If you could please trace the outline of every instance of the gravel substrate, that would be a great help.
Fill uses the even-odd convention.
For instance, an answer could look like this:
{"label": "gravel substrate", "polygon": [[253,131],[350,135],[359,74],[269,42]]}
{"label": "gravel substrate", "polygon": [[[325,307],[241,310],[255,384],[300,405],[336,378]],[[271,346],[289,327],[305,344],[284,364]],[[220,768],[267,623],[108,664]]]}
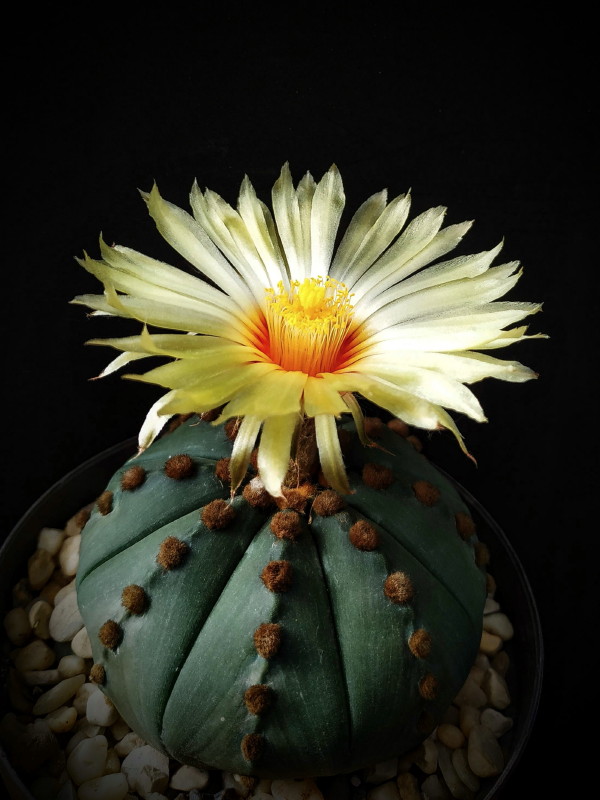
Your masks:
{"label": "gravel substrate", "polygon": [[503,738],[513,725],[511,699],[505,676],[511,663],[504,644],[513,637],[513,626],[495,598],[495,581],[489,577],[480,650],[466,682],[440,724],[417,750],[350,775],[304,780],[256,780],[217,771],[187,767],[158,752],[132,732],[95,681],[90,643],[77,606],[75,587],[81,530],[90,509],[79,510],[62,529],[44,528],[38,534],[37,547],[28,560],[26,573],[13,589],[13,606],[3,619],[2,659],[11,710],[0,719],[0,742],[18,773],[37,800],[209,800],[234,800],[239,797],[266,800],[473,800],[487,783],[504,770],[507,754]]}

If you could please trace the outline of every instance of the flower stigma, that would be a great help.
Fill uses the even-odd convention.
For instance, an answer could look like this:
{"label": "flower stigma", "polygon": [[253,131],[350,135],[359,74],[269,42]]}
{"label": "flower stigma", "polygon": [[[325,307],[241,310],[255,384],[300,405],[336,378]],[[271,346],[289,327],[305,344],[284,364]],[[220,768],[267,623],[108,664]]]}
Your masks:
{"label": "flower stigma", "polygon": [[280,281],[276,289],[266,288],[267,299],[268,352],[272,361],[288,371],[299,371],[311,376],[334,371],[339,367],[353,318],[353,308],[347,286],[331,277],[318,277],[292,281],[288,291]]}

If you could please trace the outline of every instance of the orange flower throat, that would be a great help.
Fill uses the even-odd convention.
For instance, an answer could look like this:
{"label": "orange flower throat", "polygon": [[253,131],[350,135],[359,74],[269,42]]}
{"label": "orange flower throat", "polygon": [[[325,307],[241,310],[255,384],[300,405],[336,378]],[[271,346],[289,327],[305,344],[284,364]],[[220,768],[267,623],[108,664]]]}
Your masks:
{"label": "orange flower throat", "polygon": [[341,358],[351,325],[353,313],[347,286],[329,277],[325,279],[318,277],[291,282],[289,292],[280,281],[276,290],[271,288],[267,289],[267,301],[268,353],[272,361],[288,371],[298,371],[314,376],[322,372],[333,372],[340,366]]}

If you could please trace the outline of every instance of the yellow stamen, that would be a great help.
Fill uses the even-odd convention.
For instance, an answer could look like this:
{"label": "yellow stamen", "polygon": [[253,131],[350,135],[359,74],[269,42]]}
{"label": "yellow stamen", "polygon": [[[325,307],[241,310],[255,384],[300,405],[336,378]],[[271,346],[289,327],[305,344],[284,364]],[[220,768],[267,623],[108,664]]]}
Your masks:
{"label": "yellow stamen", "polygon": [[307,278],[302,282],[292,281],[289,292],[280,281],[276,290],[271,288],[267,289],[267,321],[269,336],[268,351],[272,361],[288,371],[300,371],[312,376],[325,372],[334,371],[339,365],[341,353],[352,321],[353,309],[347,287],[343,284],[329,277]]}

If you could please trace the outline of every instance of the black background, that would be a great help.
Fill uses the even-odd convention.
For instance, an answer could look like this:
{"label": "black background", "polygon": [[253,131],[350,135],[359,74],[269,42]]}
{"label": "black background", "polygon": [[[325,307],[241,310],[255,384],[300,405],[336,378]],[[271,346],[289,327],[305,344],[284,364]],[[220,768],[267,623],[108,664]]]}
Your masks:
{"label": "black background", "polygon": [[158,235],[138,193],[157,182],[163,197],[185,208],[193,178],[234,204],[245,172],[265,201],[284,161],[289,161],[296,181],[308,170],[318,179],[334,161],[343,175],[349,212],[375,191],[388,187],[391,198],[412,188],[412,216],[434,205],[448,205],[447,224],[476,219],[459,252],[477,252],[505,239],[501,261],[521,260],[525,273],[508,299],[544,302],[544,312],[530,319],[531,332],[544,331],[550,339],[522,343],[497,355],[517,358],[540,373],[539,379],[522,385],[485,381],[474,388],[490,420],[485,425],[457,419],[478,467],[463,457],[450,434],[436,434],[426,443],[433,458],[467,487],[505,530],[522,562],[537,599],[546,645],[546,671],[541,707],[531,740],[510,785],[509,797],[539,796],[527,783],[541,773],[578,781],[582,725],[593,719],[597,688],[591,672],[590,644],[597,613],[595,485],[597,406],[596,374],[597,262],[592,242],[596,232],[592,133],[596,104],[587,22],[542,17],[529,22],[500,14],[385,16],[374,7],[371,12],[313,10],[274,12],[241,4],[180,18],[146,11],[134,22],[107,15],[84,25],[58,17],[17,27],[5,43],[3,190],[4,200],[2,256],[3,485],[0,538],[4,537],[34,500],[65,473],[106,447],[136,434],[146,411],[162,390],[115,377],[90,382],[112,356],[111,350],[83,346],[87,338],[137,332],[114,321],[88,319],[85,308],[68,304],[72,296],[101,288],[73,259],[85,250],[96,257],[98,236],[179,264]]}

